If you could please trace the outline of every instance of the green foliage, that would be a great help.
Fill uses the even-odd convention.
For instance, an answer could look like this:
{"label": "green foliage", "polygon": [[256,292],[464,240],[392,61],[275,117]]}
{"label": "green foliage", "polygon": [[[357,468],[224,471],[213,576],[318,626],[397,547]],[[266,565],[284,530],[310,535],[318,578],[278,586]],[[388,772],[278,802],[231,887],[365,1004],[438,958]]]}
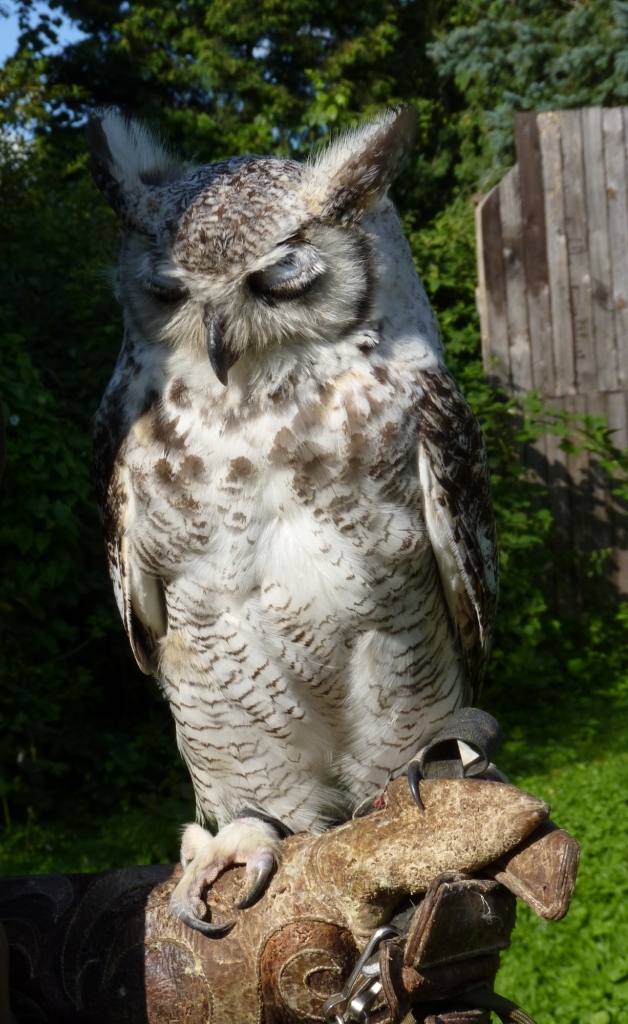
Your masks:
{"label": "green foliage", "polygon": [[618,449],[614,443],[614,431],[610,430],[604,417],[588,415],[577,417],[564,416],[555,418],[560,428],[565,424],[569,433],[562,443],[562,448],[569,454],[577,455],[584,451],[592,452],[596,456],[600,467],[605,477],[610,484],[613,494],[622,501],[628,501],[628,450]]}
{"label": "green foliage", "polygon": [[368,5],[355,0],[265,0],[254,5],[246,0],[180,3],[164,0],[150,6],[67,0],[57,5],[86,35],[85,40],[52,54],[58,30],[50,16],[35,15],[30,1],[18,3],[26,26],[31,17],[37,23],[23,34],[17,54],[6,63],[0,86],[0,120],[12,129],[33,126],[37,137],[48,136],[62,152],[81,153],[82,136],[70,129],[83,121],[86,106],[114,103],[163,127],[173,146],[195,160],[214,160],[234,153],[271,152],[287,155],[306,152],[331,129],[351,124],[380,107],[409,100],[416,105],[419,118],[419,145],[398,189],[411,194],[414,213],[424,218],[439,210],[454,182],[456,139],[448,120],[455,97],[440,84],[424,48],[441,16],[439,3],[418,4],[397,0],[372,0]]}
{"label": "green foliage", "polygon": [[[463,174],[470,182],[514,163],[512,117],[517,110],[543,110],[626,103],[628,96],[628,4],[623,0],[557,0],[479,0],[473,3],[453,3],[447,31],[427,48],[444,79],[455,81],[464,99],[465,113],[460,123],[468,154]],[[482,156],[478,162],[477,147],[479,139]]]}

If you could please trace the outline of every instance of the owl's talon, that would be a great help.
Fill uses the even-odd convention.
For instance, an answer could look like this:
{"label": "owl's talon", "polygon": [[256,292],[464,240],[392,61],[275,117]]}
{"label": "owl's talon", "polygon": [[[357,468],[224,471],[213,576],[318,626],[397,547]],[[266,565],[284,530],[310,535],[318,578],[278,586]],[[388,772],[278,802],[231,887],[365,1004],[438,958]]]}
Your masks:
{"label": "owl's talon", "polygon": [[195,877],[187,889],[182,891],[181,882],[175,889],[172,895],[170,905],[170,911],[176,918],[189,927],[200,932],[210,938],[219,938],[226,934],[235,924],[235,920],[213,924],[203,919],[207,909],[201,895],[207,884],[205,877],[201,873],[200,877]]}
{"label": "owl's talon", "polygon": [[420,765],[418,761],[411,761],[408,767],[407,774],[408,784],[416,805],[421,814],[425,814],[425,809],[421,798],[419,784],[421,777]]}
{"label": "owl's talon", "polygon": [[198,931],[210,938],[219,938],[225,935],[235,925],[236,921],[232,920],[218,924],[213,924],[200,919],[188,911],[183,909],[178,910],[171,906],[171,911],[175,917],[188,927]]}
{"label": "owl's talon", "polygon": [[213,925],[203,920],[207,909],[203,895],[223,871],[235,865],[245,864],[249,889],[242,901],[236,905],[237,909],[245,909],[253,904],[262,893],[275,866],[280,858],[280,843],[277,831],[271,824],[254,817],[242,817],[223,827],[215,837],[197,825],[187,826],[182,841],[182,860],[184,871],[171,897],[170,908],[173,915],[190,927],[210,937],[218,937],[233,927],[234,921]]}
{"label": "owl's talon", "polygon": [[252,879],[251,885],[245,897],[235,905],[237,909],[245,909],[253,905],[264,890],[275,865],[275,858],[272,851],[266,847],[261,847],[257,852],[257,856],[250,861],[247,870],[247,877]]}

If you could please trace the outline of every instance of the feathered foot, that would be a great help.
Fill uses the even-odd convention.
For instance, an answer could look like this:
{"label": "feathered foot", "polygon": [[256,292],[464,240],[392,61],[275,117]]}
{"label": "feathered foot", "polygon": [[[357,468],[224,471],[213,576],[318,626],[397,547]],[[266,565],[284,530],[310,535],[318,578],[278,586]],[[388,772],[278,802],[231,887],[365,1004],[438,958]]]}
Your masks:
{"label": "feathered foot", "polygon": [[243,900],[236,905],[236,909],[243,909],[253,904],[263,891],[274,868],[280,860],[280,839],[273,826],[257,818],[242,817],[235,820],[220,830],[215,837],[197,824],[188,825],[182,837],[181,860],[184,872],[171,897],[170,908],[173,915],[189,926],[210,937],[221,937],[235,924],[235,920],[215,925],[204,920],[207,909],[202,894],[226,868],[238,864],[245,864],[249,890]]}

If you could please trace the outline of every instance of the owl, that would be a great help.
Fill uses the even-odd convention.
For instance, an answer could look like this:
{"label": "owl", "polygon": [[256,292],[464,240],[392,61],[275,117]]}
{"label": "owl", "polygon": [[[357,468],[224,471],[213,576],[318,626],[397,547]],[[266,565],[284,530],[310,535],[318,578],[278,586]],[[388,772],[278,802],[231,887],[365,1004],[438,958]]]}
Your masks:
{"label": "owl", "polygon": [[322,830],[377,794],[458,711],[475,701],[489,651],[497,590],[495,533],[485,450],[480,428],[445,364],[439,331],[387,189],[413,139],[413,112],[401,107],[346,133],[304,162],[265,156],[236,157],[205,166],[183,167],[145,127],[108,109],[92,115],[88,128],[93,176],[125,228],[116,290],[124,311],[124,341],[95,421],[95,457],[109,566],[118,605],[138,666],[155,676],[173,712],[179,749],[194,781],[198,819],[182,833],[183,874],[172,898],[172,911],[191,926],[213,936],[227,927],[207,921],[203,893],[229,865],[245,864],[249,890],[239,908],[256,900],[281,854],[281,838],[292,832]]}

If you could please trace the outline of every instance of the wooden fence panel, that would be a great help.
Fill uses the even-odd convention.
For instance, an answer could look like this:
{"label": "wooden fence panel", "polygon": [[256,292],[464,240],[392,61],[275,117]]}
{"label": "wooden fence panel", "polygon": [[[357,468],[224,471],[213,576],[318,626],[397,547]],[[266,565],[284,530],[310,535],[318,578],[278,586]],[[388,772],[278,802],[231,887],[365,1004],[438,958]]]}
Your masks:
{"label": "wooden fence panel", "polygon": [[619,368],[619,339],[628,339],[628,211],[625,148],[622,108],[603,110],[604,151],[606,170],[606,191],[608,208],[609,240],[611,271],[611,287],[610,304],[614,312],[615,322],[614,348],[612,360],[617,389],[622,387]]}
{"label": "wooden fence panel", "polygon": [[[514,120],[518,162],[478,206],[477,221],[479,283],[478,297],[486,372],[516,394],[537,389],[552,408],[606,416],[617,446],[628,447],[628,107],[517,114]],[[628,594],[628,521],[588,455],[566,456],[550,436],[541,441],[528,460],[550,484],[552,508],[565,543],[582,551],[614,547],[615,582]]]}
{"label": "wooden fence panel", "polygon": [[584,165],[589,233],[589,251],[593,294],[594,334],[590,342],[595,346],[598,369],[598,386],[601,391],[615,390],[617,386],[617,369],[615,359],[615,341],[614,312],[612,306],[612,285],[605,167],[602,125],[602,110],[598,108],[589,108],[582,111]]}
{"label": "wooden fence panel", "polygon": [[597,391],[597,366],[595,358],[595,348],[591,343],[594,331],[593,320],[587,210],[585,187],[582,127],[580,110],[561,112],[561,142],[563,166],[573,168],[569,186],[564,190],[565,210],[565,222],[569,267],[570,290],[577,391],[582,394]]}
{"label": "wooden fence panel", "polygon": [[566,233],[563,172],[561,145],[560,121],[558,113],[545,113],[538,116],[542,155],[543,187],[545,208],[546,240],[552,331],[553,362],[555,371],[554,392],[556,396],[576,394],[574,347],[570,294],[570,287]]}
{"label": "wooden fence panel", "polygon": [[523,233],[519,179],[519,168],[515,167],[503,180],[500,192],[500,205],[503,257],[506,285],[506,306],[509,377],[510,383],[515,379],[519,388],[525,391],[533,390],[533,383],[524,264]]}
{"label": "wooden fence panel", "polygon": [[506,308],[506,292],[501,240],[500,195],[497,189],[493,191],[477,210],[478,220],[477,224],[478,236],[481,240],[481,250],[485,254],[479,274],[481,299],[484,310],[483,321],[490,325],[490,334],[484,336],[485,358],[490,348],[490,357],[494,362],[496,371],[501,379],[510,380],[509,347]]}
{"label": "wooden fence panel", "polygon": [[[524,271],[530,336],[532,371],[534,387],[538,389],[546,385],[554,394],[554,377],[548,259],[547,254],[542,162],[539,131],[536,114],[522,114],[517,118],[516,129],[518,139],[520,190],[523,230]],[[518,388],[518,382],[513,380],[513,385]]]}

